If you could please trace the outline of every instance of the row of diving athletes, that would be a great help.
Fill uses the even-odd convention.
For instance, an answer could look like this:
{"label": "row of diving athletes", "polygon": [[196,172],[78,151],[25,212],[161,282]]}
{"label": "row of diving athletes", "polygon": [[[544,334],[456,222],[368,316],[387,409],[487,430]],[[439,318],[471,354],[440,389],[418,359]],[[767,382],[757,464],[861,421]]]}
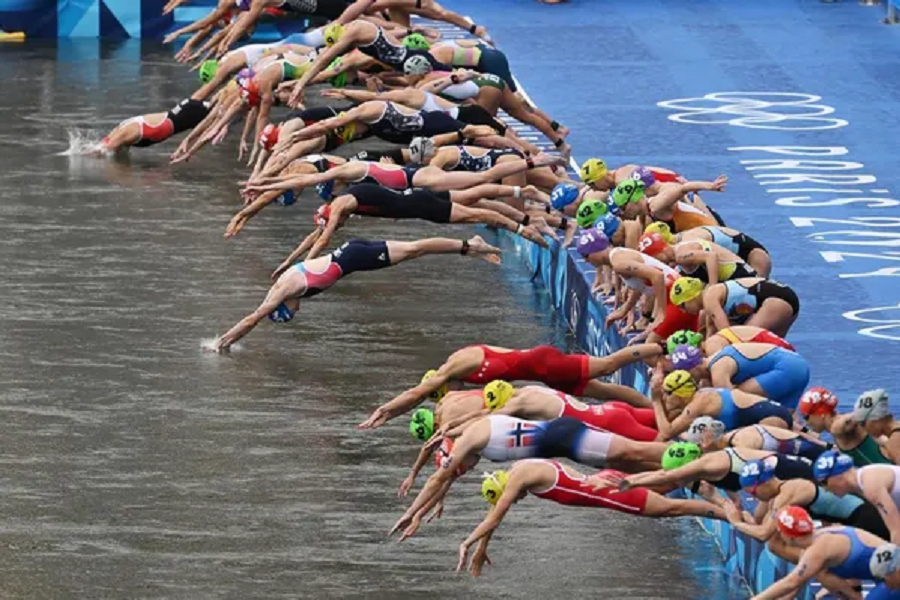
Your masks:
{"label": "row of diving athletes", "polygon": [[[275,323],[293,319],[300,299],[317,294],[352,272],[383,268],[424,254],[460,252],[498,263],[498,251],[477,237],[463,241],[440,238],[410,242],[351,241],[324,255],[333,233],[353,214],[450,222],[479,222],[510,229],[543,246],[561,228],[567,243],[580,225],[577,250],[599,269],[596,286],[618,304],[608,321],[642,329],[637,344],[604,358],[562,354],[551,346],[517,350],[488,346],[464,347],[420,384],[377,409],[361,427],[369,429],[410,410],[430,396],[439,401],[435,412],[415,411],[410,428],[425,443],[411,475],[400,488],[405,495],[434,451],[439,467],[394,529],[411,536],[425,518],[440,514],[449,485],[481,457],[499,461],[525,458],[508,472],[493,472],[483,483],[484,495],[497,505],[461,547],[459,567],[481,572],[490,535],[514,501],[528,493],[565,504],[600,507],[649,516],[703,515],[728,520],[753,531],[785,557],[801,560],[800,550],[831,530],[794,538],[783,523],[796,520],[802,505],[816,518],[846,525],[827,546],[845,550],[811,569],[805,551],[798,571],[780,585],[795,585],[815,575],[853,596],[855,579],[885,576],[887,591],[899,557],[895,547],[878,548],[878,537],[900,542],[896,505],[881,496],[894,493],[894,467],[871,467],[840,479],[844,466],[895,462],[894,427],[883,392],[864,393],[853,415],[837,415],[835,396],[820,388],[806,391],[810,371],[784,337],[800,310],[795,293],[768,278],[772,265],[767,250],[748,236],[726,226],[698,193],[723,190],[726,179],[692,183],[665,169],[627,165],[611,171],[597,158],[584,163],[578,185],[558,169],[562,161],[542,155],[493,117],[500,107],[513,114],[516,106],[545,126],[557,146],[565,151],[564,128],[521,100],[504,59],[487,45],[430,45],[422,34],[406,30],[403,42],[382,25],[363,19],[327,26],[322,34],[329,50],[297,60],[292,49],[241,51],[200,67],[204,87],[169,113],[139,117],[106,137],[107,150],[156,142],[152,129],[165,119],[178,131],[198,126],[172,158],[185,161],[204,144],[222,139],[235,115],[249,110],[245,134],[256,122],[260,144],[252,146],[254,171],[243,192],[246,206],[232,221],[225,235],[234,235],[268,203],[293,204],[303,188],[314,186],[330,202],[315,211],[315,229],[276,271],[276,280],[263,303],[216,342],[224,351],[268,316]],[[277,96],[296,104],[307,84],[330,81],[337,86],[363,80],[370,91],[330,90],[324,95],[355,100],[355,107],[303,109],[276,128],[268,124],[268,111]],[[796,478],[798,491],[751,517],[710,489],[781,490]],[[597,380],[636,360],[655,365],[650,401],[635,390]],[[321,153],[371,134],[410,146],[381,154],[363,151],[352,161]],[[832,433],[836,450],[793,424],[798,405],[810,428]],[[694,483],[707,500],[674,500],[659,493]],[[859,483],[837,497],[813,482],[849,481],[852,475]],[[589,478],[554,460],[559,458],[607,469]],[[840,565],[862,565],[861,552],[878,564],[865,574]],[[449,393],[451,382],[467,382],[485,388]],[[550,387],[513,388],[507,381],[540,381]],[[585,405],[573,396],[587,396],[607,401],[604,405]],[[187,123],[175,128],[179,114],[196,112]],[[466,105],[447,106],[468,93]],[[467,553],[478,544],[470,565]]]}

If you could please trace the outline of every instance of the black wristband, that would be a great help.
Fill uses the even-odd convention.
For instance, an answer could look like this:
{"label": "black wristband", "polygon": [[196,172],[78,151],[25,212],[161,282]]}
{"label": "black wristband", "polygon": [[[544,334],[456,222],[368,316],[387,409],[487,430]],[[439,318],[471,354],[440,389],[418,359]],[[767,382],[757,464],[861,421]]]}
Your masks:
{"label": "black wristband", "polygon": [[477,25],[473,23],[470,27],[469,30],[470,33],[474,35],[476,32],[478,26]]}
{"label": "black wristband", "polygon": [[554,146],[557,148],[560,148],[565,142],[563,138],[559,138],[558,140],[554,142]]}
{"label": "black wristband", "polygon": [[696,494],[698,493],[701,484],[700,480],[694,482],[690,488],[691,493]]}
{"label": "black wristband", "polygon": [[467,239],[462,241],[462,246],[460,252],[461,255],[465,255],[469,252],[470,245]]}
{"label": "black wristband", "polygon": [[457,140],[458,144],[463,144],[466,138],[461,130],[460,130],[458,131],[457,132]]}
{"label": "black wristband", "polygon": [[568,226],[568,222],[569,222],[567,217],[562,217],[559,229],[566,230]]}
{"label": "black wristband", "polygon": [[532,157],[528,157],[527,159],[526,157],[526,164],[529,170],[535,168],[535,164],[533,159]]}
{"label": "black wristband", "polygon": [[551,121],[551,129],[554,131],[558,131],[560,125],[557,121],[553,120],[555,121]]}
{"label": "black wristband", "polygon": [[809,433],[810,431],[809,427],[808,426],[804,426],[799,430],[803,433]]}
{"label": "black wristband", "polygon": [[451,74],[450,79],[453,84],[459,84],[459,77],[455,74]]}
{"label": "black wristband", "polygon": [[528,226],[530,221],[530,215],[526,214],[525,215],[522,221],[521,220],[521,225],[526,226]]}
{"label": "black wristband", "polygon": [[546,206],[545,204],[545,210],[547,214],[550,214],[551,212],[551,205],[547,204]]}

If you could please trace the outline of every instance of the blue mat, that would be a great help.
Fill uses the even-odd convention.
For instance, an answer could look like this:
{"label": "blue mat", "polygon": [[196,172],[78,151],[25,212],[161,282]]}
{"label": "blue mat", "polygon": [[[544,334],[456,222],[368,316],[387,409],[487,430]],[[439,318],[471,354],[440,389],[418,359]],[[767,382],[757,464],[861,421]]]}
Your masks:
{"label": "blue mat", "polygon": [[829,386],[848,407],[862,390],[895,385],[900,348],[900,203],[892,197],[900,188],[900,138],[891,131],[900,98],[900,81],[895,75],[900,62],[900,29],[880,24],[885,8],[846,3],[770,0],[756,2],[583,0],[552,6],[524,0],[455,1],[452,8],[487,25],[533,100],[554,118],[572,128],[571,140],[577,161],[600,155],[611,165],[635,162],[673,168],[692,179],[712,179],[721,172],[731,177],[727,193],[707,196],[729,225],[748,233],[768,247],[774,260],[774,278],[795,288],[802,301],[801,315],[789,337],[811,364],[813,385]]}

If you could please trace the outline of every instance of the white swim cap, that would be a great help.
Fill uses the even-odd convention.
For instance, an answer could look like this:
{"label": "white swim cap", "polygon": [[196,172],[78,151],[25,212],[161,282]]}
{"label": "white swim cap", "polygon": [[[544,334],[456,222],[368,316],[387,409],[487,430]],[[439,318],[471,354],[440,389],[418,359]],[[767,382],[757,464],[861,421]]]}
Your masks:
{"label": "white swim cap", "polygon": [[434,154],[434,143],[432,139],[427,137],[415,137],[411,142],[409,146],[410,157],[412,162],[419,164],[423,163]]}
{"label": "white swim cap", "polygon": [[424,75],[431,72],[433,69],[428,59],[421,55],[413,55],[406,59],[403,64],[403,70],[406,75]]}
{"label": "white swim cap", "polygon": [[888,393],[882,389],[877,389],[864,392],[859,396],[855,404],[853,415],[853,419],[861,424],[867,421],[880,419],[891,415]]}
{"label": "white swim cap", "polygon": [[877,547],[871,556],[869,564],[870,571],[874,577],[882,579],[897,571],[900,567],[900,547],[894,544],[886,543]]}
{"label": "white swim cap", "polygon": [[701,443],[701,439],[707,431],[712,431],[713,441],[720,438],[725,433],[726,428],[724,423],[709,416],[702,416],[695,419],[683,436],[686,440],[695,443]]}

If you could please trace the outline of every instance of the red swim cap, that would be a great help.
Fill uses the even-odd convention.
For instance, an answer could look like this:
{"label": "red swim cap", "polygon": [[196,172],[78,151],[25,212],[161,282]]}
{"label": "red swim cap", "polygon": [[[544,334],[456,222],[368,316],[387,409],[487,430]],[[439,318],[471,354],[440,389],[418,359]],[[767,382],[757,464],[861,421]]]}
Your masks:
{"label": "red swim cap", "polygon": [[638,250],[643,253],[650,256],[656,256],[667,248],[668,245],[660,234],[656,233],[645,233],[639,238]]}
{"label": "red swim cap", "polygon": [[814,525],[810,516],[806,510],[796,505],[790,505],[781,509],[777,514],[776,520],[779,531],[786,537],[797,538],[811,534],[814,529]]}
{"label": "red swim cap", "polygon": [[268,123],[261,133],[259,142],[261,147],[271,152],[279,140],[280,128],[272,123]]}
{"label": "red swim cap", "polygon": [[802,396],[798,406],[798,410],[802,415],[807,416],[817,414],[821,415],[832,413],[836,409],[838,402],[838,397],[824,387],[813,387],[806,391]]}
{"label": "red swim cap", "polygon": [[241,98],[252,107],[259,106],[261,98],[258,84],[252,79],[248,79],[243,81],[243,84],[240,79],[238,81],[241,86]]}
{"label": "red swim cap", "polygon": [[330,218],[331,214],[331,208],[329,204],[322,204],[316,211],[314,215],[314,222],[316,226],[320,227],[324,227],[327,223]]}

